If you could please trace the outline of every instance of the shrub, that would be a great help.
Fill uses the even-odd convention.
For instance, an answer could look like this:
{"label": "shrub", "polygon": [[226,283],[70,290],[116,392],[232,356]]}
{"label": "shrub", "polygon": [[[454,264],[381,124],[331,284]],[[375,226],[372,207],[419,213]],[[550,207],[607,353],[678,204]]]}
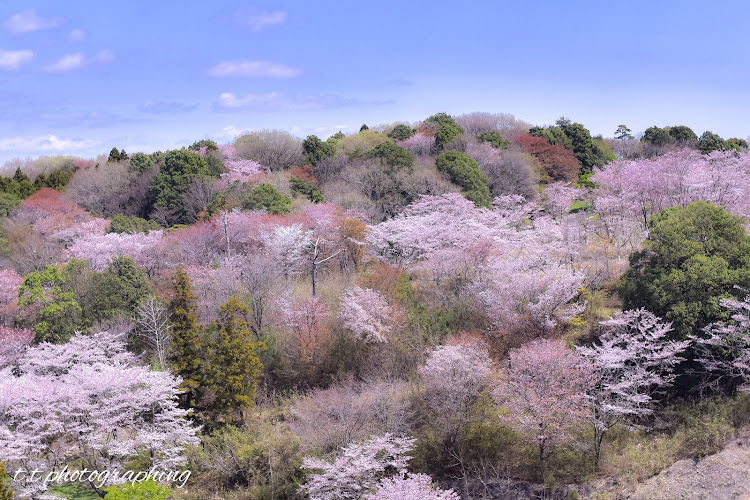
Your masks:
{"label": "shrub", "polygon": [[463,188],[465,197],[474,202],[478,207],[491,208],[491,199],[488,184],[488,179],[486,175],[482,173],[476,161],[467,154],[454,151],[449,151],[440,155],[436,159],[436,166],[439,171],[447,173],[451,181]]}

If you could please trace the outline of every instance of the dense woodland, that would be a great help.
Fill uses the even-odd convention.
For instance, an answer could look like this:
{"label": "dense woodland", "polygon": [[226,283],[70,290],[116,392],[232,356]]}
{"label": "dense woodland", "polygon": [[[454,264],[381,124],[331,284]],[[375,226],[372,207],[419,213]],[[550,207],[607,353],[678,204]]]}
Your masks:
{"label": "dense woodland", "polygon": [[[685,126],[651,127],[638,137],[624,124],[610,138],[592,137],[584,125],[561,117],[553,126],[532,126],[509,115],[476,113],[453,117],[439,112],[421,122],[362,127],[359,134],[298,138],[278,129],[248,133],[223,146],[203,139],[184,149],[146,154],[116,148],[99,158],[47,157],[7,162],[0,183],[0,498],[217,499],[421,499],[500,498],[512,491],[542,496],[615,498],[677,460],[714,453],[750,421],[750,176],[747,141],[697,133]],[[73,471],[191,470],[184,488],[169,482],[47,484],[16,471],[57,471],[66,466]]]}

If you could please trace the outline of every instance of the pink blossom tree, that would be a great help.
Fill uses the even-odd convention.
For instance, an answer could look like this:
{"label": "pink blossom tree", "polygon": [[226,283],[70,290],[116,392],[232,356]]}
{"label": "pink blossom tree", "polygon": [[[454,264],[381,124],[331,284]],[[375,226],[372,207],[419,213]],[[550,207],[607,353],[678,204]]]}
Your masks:
{"label": "pink blossom tree", "polygon": [[431,477],[425,474],[408,474],[404,475],[399,475],[381,479],[375,491],[366,495],[364,500],[459,500],[460,498],[452,489],[446,490],[442,490],[434,485]]}
{"label": "pink blossom tree", "polygon": [[124,256],[133,258],[137,265],[143,268],[150,274],[159,264],[157,256],[157,249],[162,239],[162,231],[152,231],[147,234],[139,233],[122,233],[94,234],[82,237],[74,242],[68,249],[68,256],[87,260],[95,271],[103,271],[114,257]]}
{"label": "pink blossom tree", "polygon": [[35,335],[34,331],[26,329],[16,329],[0,325],[0,370],[7,367],[16,367],[19,360],[25,351],[33,342]]}
{"label": "pink blossom tree", "polygon": [[497,401],[510,412],[503,418],[518,431],[535,435],[538,446],[542,476],[550,445],[566,441],[569,437],[568,430],[571,423],[585,418],[590,414],[585,395],[595,381],[594,366],[581,355],[566,347],[562,342],[545,339],[537,339],[509,352],[509,367],[503,374],[494,392]]}
{"label": "pink blossom tree", "polygon": [[436,347],[431,352],[425,363],[419,370],[424,390],[422,395],[426,404],[432,411],[430,421],[435,423],[445,443],[447,453],[451,454],[459,463],[463,464],[464,451],[459,441],[459,436],[464,427],[470,420],[470,415],[481,391],[489,387],[492,381],[494,364],[489,355],[486,343],[479,336],[462,335],[451,339],[448,344]]}
{"label": "pink blossom tree", "polygon": [[[7,367],[0,370],[0,454],[8,460],[15,469],[53,471],[75,461],[93,471],[122,471],[126,463],[137,456],[150,456],[154,468],[168,470],[185,463],[183,446],[199,443],[195,430],[185,418],[188,412],[178,409],[176,399],[179,381],[167,372],[157,372],[135,364],[133,356],[126,352],[124,340],[107,333],[97,333],[90,335],[76,335],[69,343],[60,345],[44,344],[28,349],[21,358],[15,371]],[[16,485],[22,494],[38,495],[48,484],[31,480],[29,474],[16,477]]]}
{"label": "pink blossom tree", "polygon": [[411,458],[409,454],[416,442],[414,438],[398,437],[387,433],[380,436],[372,436],[362,444],[352,443],[343,448],[338,456],[332,461],[306,456],[303,461],[302,468],[312,472],[307,474],[307,480],[301,489],[311,500],[342,499],[358,499],[377,489],[379,480],[395,473],[403,476],[406,472],[406,467]]}
{"label": "pink blossom tree", "polygon": [[435,144],[435,139],[434,135],[426,135],[421,133],[417,133],[410,138],[397,142],[398,145],[416,155],[429,155],[434,150]]}
{"label": "pink blossom tree", "polygon": [[741,391],[750,392],[750,294],[743,300],[725,299],[720,302],[731,316],[731,320],[712,324],[705,328],[705,336],[692,336],[696,351],[696,358],[704,371],[705,385],[714,390],[724,387],[731,390],[736,387]]}
{"label": "pink blossom tree", "polygon": [[394,318],[391,309],[385,299],[378,291],[367,288],[363,289],[355,285],[347,289],[342,296],[338,316],[343,322],[344,327],[351,331],[356,338],[366,343],[377,342],[385,342],[394,325]]}
{"label": "pink blossom tree", "polygon": [[0,326],[5,325],[10,325],[15,319],[18,313],[18,301],[20,288],[24,281],[24,278],[13,270],[9,269],[0,269]]}
{"label": "pink blossom tree", "polygon": [[319,297],[312,297],[304,299],[291,297],[286,295],[279,298],[279,316],[284,325],[288,327],[292,334],[295,356],[299,362],[308,367],[316,367],[321,360],[321,355],[325,346],[330,338],[331,331],[329,322],[330,310],[327,304]]}
{"label": "pink blossom tree", "polygon": [[595,458],[599,462],[603,439],[608,431],[620,421],[632,427],[638,427],[636,420],[652,413],[655,393],[671,384],[675,377],[673,367],[685,359],[680,356],[689,345],[689,341],[678,342],[668,340],[667,335],[672,330],[671,323],[664,323],[658,317],[644,309],[621,312],[600,324],[606,329],[593,346],[578,346],[577,351],[591,362],[595,368],[595,383],[588,392],[588,403],[591,410],[589,416],[594,428]]}
{"label": "pink blossom tree", "polygon": [[601,185],[603,194],[610,192],[623,199],[631,216],[638,218],[645,229],[652,214],[672,206],[686,206],[693,201],[702,200],[724,207],[737,215],[746,216],[750,215],[748,191],[750,171],[750,154],[731,151],[718,151],[705,156],[695,150],[686,149],[667,153],[650,159],[624,160],[609,163],[605,169],[596,171],[591,180]]}

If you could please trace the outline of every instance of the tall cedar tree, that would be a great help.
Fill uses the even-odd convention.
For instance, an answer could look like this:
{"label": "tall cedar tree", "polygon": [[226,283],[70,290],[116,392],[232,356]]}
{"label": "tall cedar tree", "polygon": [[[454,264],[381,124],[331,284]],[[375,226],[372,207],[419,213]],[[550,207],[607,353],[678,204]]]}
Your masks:
{"label": "tall cedar tree", "polygon": [[11,500],[15,497],[13,491],[8,484],[8,477],[5,463],[0,461],[0,500]]}
{"label": "tall cedar tree", "polygon": [[200,354],[202,349],[197,322],[197,313],[196,298],[192,291],[188,276],[184,269],[180,268],[174,278],[173,283],[174,297],[170,303],[169,308],[172,345],[169,362],[173,372],[183,378],[180,388],[186,391],[181,398],[181,405],[186,408],[191,408],[195,399],[195,395],[200,384]]}
{"label": "tall cedar tree", "polygon": [[263,366],[256,352],[264,348],[264,344],[254,342],[248,319],[251,315],[249,308],[233,297],[220,308],[220,317],[213,325],[215,337],[209,345],[208,362],[204,371],[204,387],[212,391],[215,397],[212,407],[214,412],[230,418],[238,412],[241,421],[245,409],[254,405],[258,382],[263,372]]}

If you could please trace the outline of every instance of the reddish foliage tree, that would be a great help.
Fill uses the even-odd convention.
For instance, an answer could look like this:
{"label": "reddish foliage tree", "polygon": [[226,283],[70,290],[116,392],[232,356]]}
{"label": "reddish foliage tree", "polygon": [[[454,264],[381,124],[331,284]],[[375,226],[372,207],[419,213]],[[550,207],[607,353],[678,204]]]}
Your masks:
{"label": "reddish foliage tree", "polygon": [[547,173],[553,181],[558,181],[577,182],[581,164],[575,156],[574,152],[561,145],[550,145],[547,138],[533,136],[527,133],[518,136],[515,140],[518,145],[527,153],[531,155],[538,160],[542,167]]}

